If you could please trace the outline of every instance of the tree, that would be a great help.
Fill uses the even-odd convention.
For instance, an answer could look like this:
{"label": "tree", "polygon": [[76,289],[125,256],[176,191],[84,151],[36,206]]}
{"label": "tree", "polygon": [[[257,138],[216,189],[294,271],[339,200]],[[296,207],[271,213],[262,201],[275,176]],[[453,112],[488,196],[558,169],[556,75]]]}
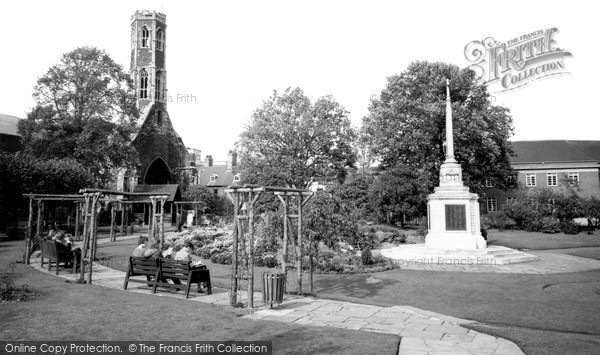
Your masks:
{"label": "tree", "polygon": [[372,206],[380,220],[390,223],[397,221],[404,223],[404,217],[408,217],[425,214],[425,210],[427,193],[419,179],[419,177],[413,169],[403,166],[397,166],[382,171],[370,187],[369,194]]}
{"label": "tree", "polygon": [[399,164],[413,168],[423,180],[428,192],[438,185],[439,167],[445,159],[445,120],[446,78],[450,78],[450,88],[452,104],[455,157],[462,166],[464,182],[476,192],[484,187],[485,179],[490,177],[497,187],[505,189],[516,187],[515,171],[510,166],[509,158],[514,152],[508,140],[513,133],[512,119],[507,108],[492,105],[485,87],[476,84],[474,72],[449,64],[420,61],[411,63],[407,69],[399,75],[389,77],[387,86],[383,89],[379,98],[371,101],[368,114],[363,120],[364,139],[368,140],[371,151],[378,156],[381,167],[388,168]]}
{"label": "tree", "polygon": [[134,150],[130,143],[130,137],[135,127],[135,120],[138,116],[132,82],[128,74],[103,51],[92,47],[82,47],[63,55],[59,63],[51,67],[45,75],[38,79],[33,95],[37,104],[18,125],[26,154],[46,159],[60,158],[72,158],[90,170],[97,185],[106,185],[113,177],[113,168],[124,166],[132,160]]}
{"label": "tree", "polygon": [[288,89],[281,94],[276,92],[255,111],[241,135],[237,144],[240,155],[239,171],[243,174],[245,182],[269,185],[276,185],[303,188],[307,187],[311,180],[322,181],[329,181],[336,178],[341,182],[345,177],[347,168],[355,166],[356,155],[351,146],[356,134],[349,121],[347,111],[330,96],[320,97],[313,104],[300,88]]}
{"label": "tree", "polygon": [[42,160],[19,154],[6,154],[0,153],[0,200],[0,229],[16,224],[22,211],[27,208],[26,199],[21,195],[30,193],[76,194],[82,188],[90,186],[92,178],[88,171],[77,162],[70,158],[60,159]]}

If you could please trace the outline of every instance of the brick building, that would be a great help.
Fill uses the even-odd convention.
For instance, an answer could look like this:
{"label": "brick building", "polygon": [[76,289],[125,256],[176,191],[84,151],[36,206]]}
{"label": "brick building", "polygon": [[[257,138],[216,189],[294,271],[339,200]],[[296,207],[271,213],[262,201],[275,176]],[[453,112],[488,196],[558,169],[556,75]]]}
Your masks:
{"label": "brick building", "polygon": [[8,115],[0,114],[0,152],[4,152],[13,153],[18,151],[22,149],[21,136],[17,133],[18,127],[18,123],[20,119],[17,117]]}
{"label": "brick building", "polygon": [[226,162],[222,163],[215,163],[211,155],[206,155],[206,156],[202,164],[197,164],[191,168],[193,168],[191,175],[192,176],[191,183],[193,185],[201,185],[206,187],[211,190],[214,194],[224,195],[224,190],[229,186],[241,183],[241,176],[234,171],[237,164],[237,153],[233,151],[229,151]]}
{"label": "brick building", "polygon": [[579,196],[600,198],[600,141],[545,140],[541,141],[520,141],[512,143],[517,156],[511,158],[511,165],[518,173],[518,190],[504,191],[494,188],[494,181],[486,180],[486,191],[480,197],[481,211],[488,212],[498,210],[519,192],[538,187],[547,188],[559,193],[565,193],[567,188],[575,190]]}

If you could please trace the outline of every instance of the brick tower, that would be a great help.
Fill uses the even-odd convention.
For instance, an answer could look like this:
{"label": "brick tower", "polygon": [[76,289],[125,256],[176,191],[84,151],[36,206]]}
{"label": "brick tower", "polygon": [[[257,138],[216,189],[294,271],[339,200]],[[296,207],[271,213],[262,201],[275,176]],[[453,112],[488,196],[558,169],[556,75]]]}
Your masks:
{"label": "brick tower", "polygon": [[166,16],[159,12],[143,10],[134,12],[131,18],[131,59],[130,72],[134,85],[140,115],[138,123],[139,129],[133,140],[133,145],[138,153],[137,168],[132,170],[123,171],[117,183],[117,189],[132,191],[137,184],[154,185],[178,183],[177,170],[185,165],[187,151],[181,138],[174,129],[168,113],[166,105],[167,101],[165,54],[166,50]]}
{"label": "brick tower", "polygon": [[142,112],[153,103],[159,104],[155,107],[166,110],[167,93],[166,88],[166,70],[165,63],[166,41],[166,17],[164,14],[146,10],[138,11],[131,17],[131,64],[130,69],[132,78],[135,84],[138,106]]}

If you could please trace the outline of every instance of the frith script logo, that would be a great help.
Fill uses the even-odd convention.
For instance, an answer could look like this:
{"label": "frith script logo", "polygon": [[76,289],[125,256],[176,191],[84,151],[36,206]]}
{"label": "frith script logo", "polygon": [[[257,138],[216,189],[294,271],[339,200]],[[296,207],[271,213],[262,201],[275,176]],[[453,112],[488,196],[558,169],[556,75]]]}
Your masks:
{"label": "frith script logo", "polygon": [[465,46],[465,56],[469,62],[474,63],[469,67],[476,72],[481,83],[487,86],[490,92],[502,92],[512,90],[526,85],[538,79],[554,75],[566,74],[564,60],[565,56],[571,56],[570,52],[556,46],[556,41],[552,38],[558,30],[554,28],[544,30],[540,30],[514,38],[504,43],[500,43],[490,36],[482,41],[473,41]]}

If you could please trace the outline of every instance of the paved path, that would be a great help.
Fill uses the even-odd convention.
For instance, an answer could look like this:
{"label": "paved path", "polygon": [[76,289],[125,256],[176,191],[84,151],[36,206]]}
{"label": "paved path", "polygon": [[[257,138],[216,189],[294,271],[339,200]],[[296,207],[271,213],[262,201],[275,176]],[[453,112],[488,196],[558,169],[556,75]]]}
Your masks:
{"label": "paved path", "polygon": [[597,260],[559,253],[540,251],[528,251],[528,253],[538,256],[541,260],[515,264],[501,265],[479,264],[469,265],[465,264],[445,265],[427,263],[427,260],[400,260],[399,264],[402,269],[413,270],[420,270],[458,272],[491,273],[508,273],[531,274],[543,274],[564,273],[579,272],[600,269],[600,261]]}
{"label": "paved path", "polygon": [[[284,302],[273,310],[263,306],[258,307],[254,313],[245,316],[246,318],[270,321],[279,321],[305,325],[333,327],[398,335],[401,339],[399,350],[399,354],[523,354],[515,344],[507,340],[464,328],[459,324],[470,324],[475,322],[447,316],[407,306],[384,307],[298,296],[286,295]],[[94,263],[92,284],[122,290],[125,273]],[[224,306],[229,306],[229,295],[226,289],[213,287],[213,295],[208,295],[191,292],[188,300]],[[145,285],[135,284],[128,285],[128,292],[134,292],[151,294],[151,290]],[[184,293],[159,291],[155,296],[185,299]],[[40,258],[32,257],[31,266],[47,273],[54,274],[54,269],[50,272],[40,267]],[[76,276],[61,268],[60,277],[74,281]],[[262,305],[262,294],[256,291],[254,305]],[[242,301],[247,301],[246,292],[241,292]],[[128,239],[138,237],[129,235]]]}

